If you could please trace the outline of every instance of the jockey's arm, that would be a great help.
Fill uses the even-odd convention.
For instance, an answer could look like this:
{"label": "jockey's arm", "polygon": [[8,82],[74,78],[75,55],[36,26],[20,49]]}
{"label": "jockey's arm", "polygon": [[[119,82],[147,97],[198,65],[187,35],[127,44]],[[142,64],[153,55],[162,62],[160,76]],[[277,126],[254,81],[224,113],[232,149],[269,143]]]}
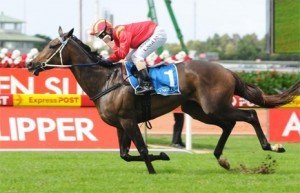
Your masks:
{"label": "jockey's arm", "polygon": [[110,55],[108,59],[112,61],[116,62],[120,60],[125,58],[129,52],[130,48],[131,38],[132,38],[132,34],[128,32],[122,31],[120,34],[119,41],[120,41],[119,45],[120,45],[119,47],[115,46],[113,48],[113,54]]}
{"label": "jockey's arm", "polygon": [[101,62],[102,65],[105,66],[110,66],[114,65],[114,62],[108,59],[102,59]]}
{"label": "jockey's arm", "polygon": [[127,55],[129,53],[130,47],[132,36],[133,35],[129,32],[123,31],[120,34],[119,39],[120,43],[119,50],[118,48],[117,52],[120,57],[120,58],[124,59]]}
{"label": "jockey's arm", "polygon": [[117,62],[122,58],[120,58],[114,53],[112,54],[108,57],[108,60],[113,62]]}

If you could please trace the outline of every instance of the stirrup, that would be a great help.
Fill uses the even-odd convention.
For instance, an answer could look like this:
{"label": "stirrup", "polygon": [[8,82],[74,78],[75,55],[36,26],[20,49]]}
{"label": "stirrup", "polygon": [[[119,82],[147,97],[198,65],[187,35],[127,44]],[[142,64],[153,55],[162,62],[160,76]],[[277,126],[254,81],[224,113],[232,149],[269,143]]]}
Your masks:
{"label": "stirrup", "polygon": [[148,88],[149,89],[140,86],[135,90],[135,94],[138,95],[151,94],[149,95],[154,94],[155,94],[155,90],[154,89],[150,89]]}
{"label": "stirrup", "polygon": [[134,92],[138,95],[149,94],[154,94],[155,92],[155,91],[151,83],[152,82],[142,82],[136,90],[136,92]]}
{"label": "stirrup", "polygon": [[138,71],[138,80],[139,86],[136,88],[136,92],[134,92],[138,95],[149,94],[154,94],[155,92],[154,88],[148,73],[147,69],[142,69],[144,70]]}

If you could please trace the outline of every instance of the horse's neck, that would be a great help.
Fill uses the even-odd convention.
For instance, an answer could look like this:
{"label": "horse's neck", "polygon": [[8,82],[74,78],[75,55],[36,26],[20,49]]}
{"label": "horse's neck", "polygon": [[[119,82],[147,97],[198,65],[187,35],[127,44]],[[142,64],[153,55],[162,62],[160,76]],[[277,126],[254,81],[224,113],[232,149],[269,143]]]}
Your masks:
{"label": "horse's neck", "polygon": [[110,69],[106,69],[102,67],[73,67],[71,70],[75,77],[77,81],[85,93],[90,97],[92,97],[99,93],[105,89],[108,75],[112,73]]}
{"label": "horse's neck", "polygon": [[[100,66],[72,66],[71,70],[77,81],[83,90],[88,96],[92,97],[98,94],[102,91],[107,87],[108,76],[112,74],[118,66],[109,68],[105,67],[98,65]],[[69,61],[73,64],[90,64],[95,62],[87,56],[87,53],[85,53],[84,49],[74,42],[73,45],[72,49],[68,49],[71,56]],[[113,82],[109,81],[110,83],[114,83],[115,81],[116,80],[111,81]]]}

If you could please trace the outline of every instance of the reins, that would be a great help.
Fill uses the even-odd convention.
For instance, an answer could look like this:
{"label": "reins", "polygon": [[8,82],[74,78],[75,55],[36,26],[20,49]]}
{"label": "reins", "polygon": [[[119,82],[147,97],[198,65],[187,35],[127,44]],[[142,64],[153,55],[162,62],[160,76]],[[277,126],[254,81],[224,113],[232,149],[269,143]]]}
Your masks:
{"label": "reins", "polygon": [[[81,64],[65,65],[63,62],[62,56],[62,52],[65,47],[70,40],[72,40],[89,58],[91,58],[89,53],[80,46],[77,43],[77,42],[70,37],[69,37],[65,40],[64,40],[60,37],[58,38],[61,44],[59,48],[44,62],[43,61],[40,65],[39,64],[35,70],[36,71],[45,70],[46,67],[66,68],[77,67],[89,67],[99,65],[101,65],[101,59],[99,58],[96,62],[92,63],[85,64]],[[118,83],[108,88],[92,97],[89,99],[95,102],[95,101],[108,93],[124,85],[126,80],[129,76],[125,78],[122,83]],[[59,53],[60,59],[60,65],[55,64],[51,64],[49,63],[54,56]]]}
{"label": "reins", "polygon": [[131,77],[129,76],[127,76],[123,81],[122,83],[118,83],[108,88],[92,97],[90,97],[90,100],[94,101],[94,102],[98,99],[112,91],[122,86],[123,85],[125,85],[127,78]]}
{"label": "reins", "polygon": [[[47,58],[45,62],[43,62],[36,66],[34,73],[38,73],[41,71],[45,70],[46,67],[66,68],[81,67],[90,67],[98,65],[100,65],[106,62],[105,60],[100,60],[102,59],[97,57],[97,61],[92,63],[82,64],[78,64],[66,65],[63,63],[63,59],[62,54],[63,50],[66,46],[69,41],[73,41],[77,47],[83,51],[83,53],[93,61],[93,60],[92,56],[73,39],[71,38],[73,37],[77,39],[75,36],[71,36],[64,40],[60,37],[58,38],[61,44],[59,48],[48,58]],[[149,120],[151,116],[151,96],[149,95],[144,95],[142,102],[142,116],[145,121],[145,126],[149,129],[153,128],[152,127],[151,123],[147,120]],[[126,84],[126,80],[131,76],[127,76],[120,84],[120,82],[111,86],[100,92],[94,96],[90,97],[90,100],[94,101],[94,102],[103,96],[116,89],[117,89]],[[59,54],[60,60],[60,65],[48,63],[51,61],[51,60],[56,54]],[[115,63],[110,63],[105,65],[108,65],[106,66],[112,65]],[[121,75],[122,73],[122,68],[121,70]]]}

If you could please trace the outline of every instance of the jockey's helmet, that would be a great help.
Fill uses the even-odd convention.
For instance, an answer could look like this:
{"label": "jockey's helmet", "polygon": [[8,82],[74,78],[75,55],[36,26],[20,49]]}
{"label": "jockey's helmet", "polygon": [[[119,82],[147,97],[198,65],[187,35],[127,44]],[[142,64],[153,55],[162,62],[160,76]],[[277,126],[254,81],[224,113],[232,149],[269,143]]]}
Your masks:
{"label": "jockey's helmet", "polygon": [[93,35],[98,37],[102,39],[103,39],[104,36],[108,34],[105,32],[109,29],[112,29],[113,27],[111,23],[105,19],[100,19],[94,23],[91,30],[90,35]]}

